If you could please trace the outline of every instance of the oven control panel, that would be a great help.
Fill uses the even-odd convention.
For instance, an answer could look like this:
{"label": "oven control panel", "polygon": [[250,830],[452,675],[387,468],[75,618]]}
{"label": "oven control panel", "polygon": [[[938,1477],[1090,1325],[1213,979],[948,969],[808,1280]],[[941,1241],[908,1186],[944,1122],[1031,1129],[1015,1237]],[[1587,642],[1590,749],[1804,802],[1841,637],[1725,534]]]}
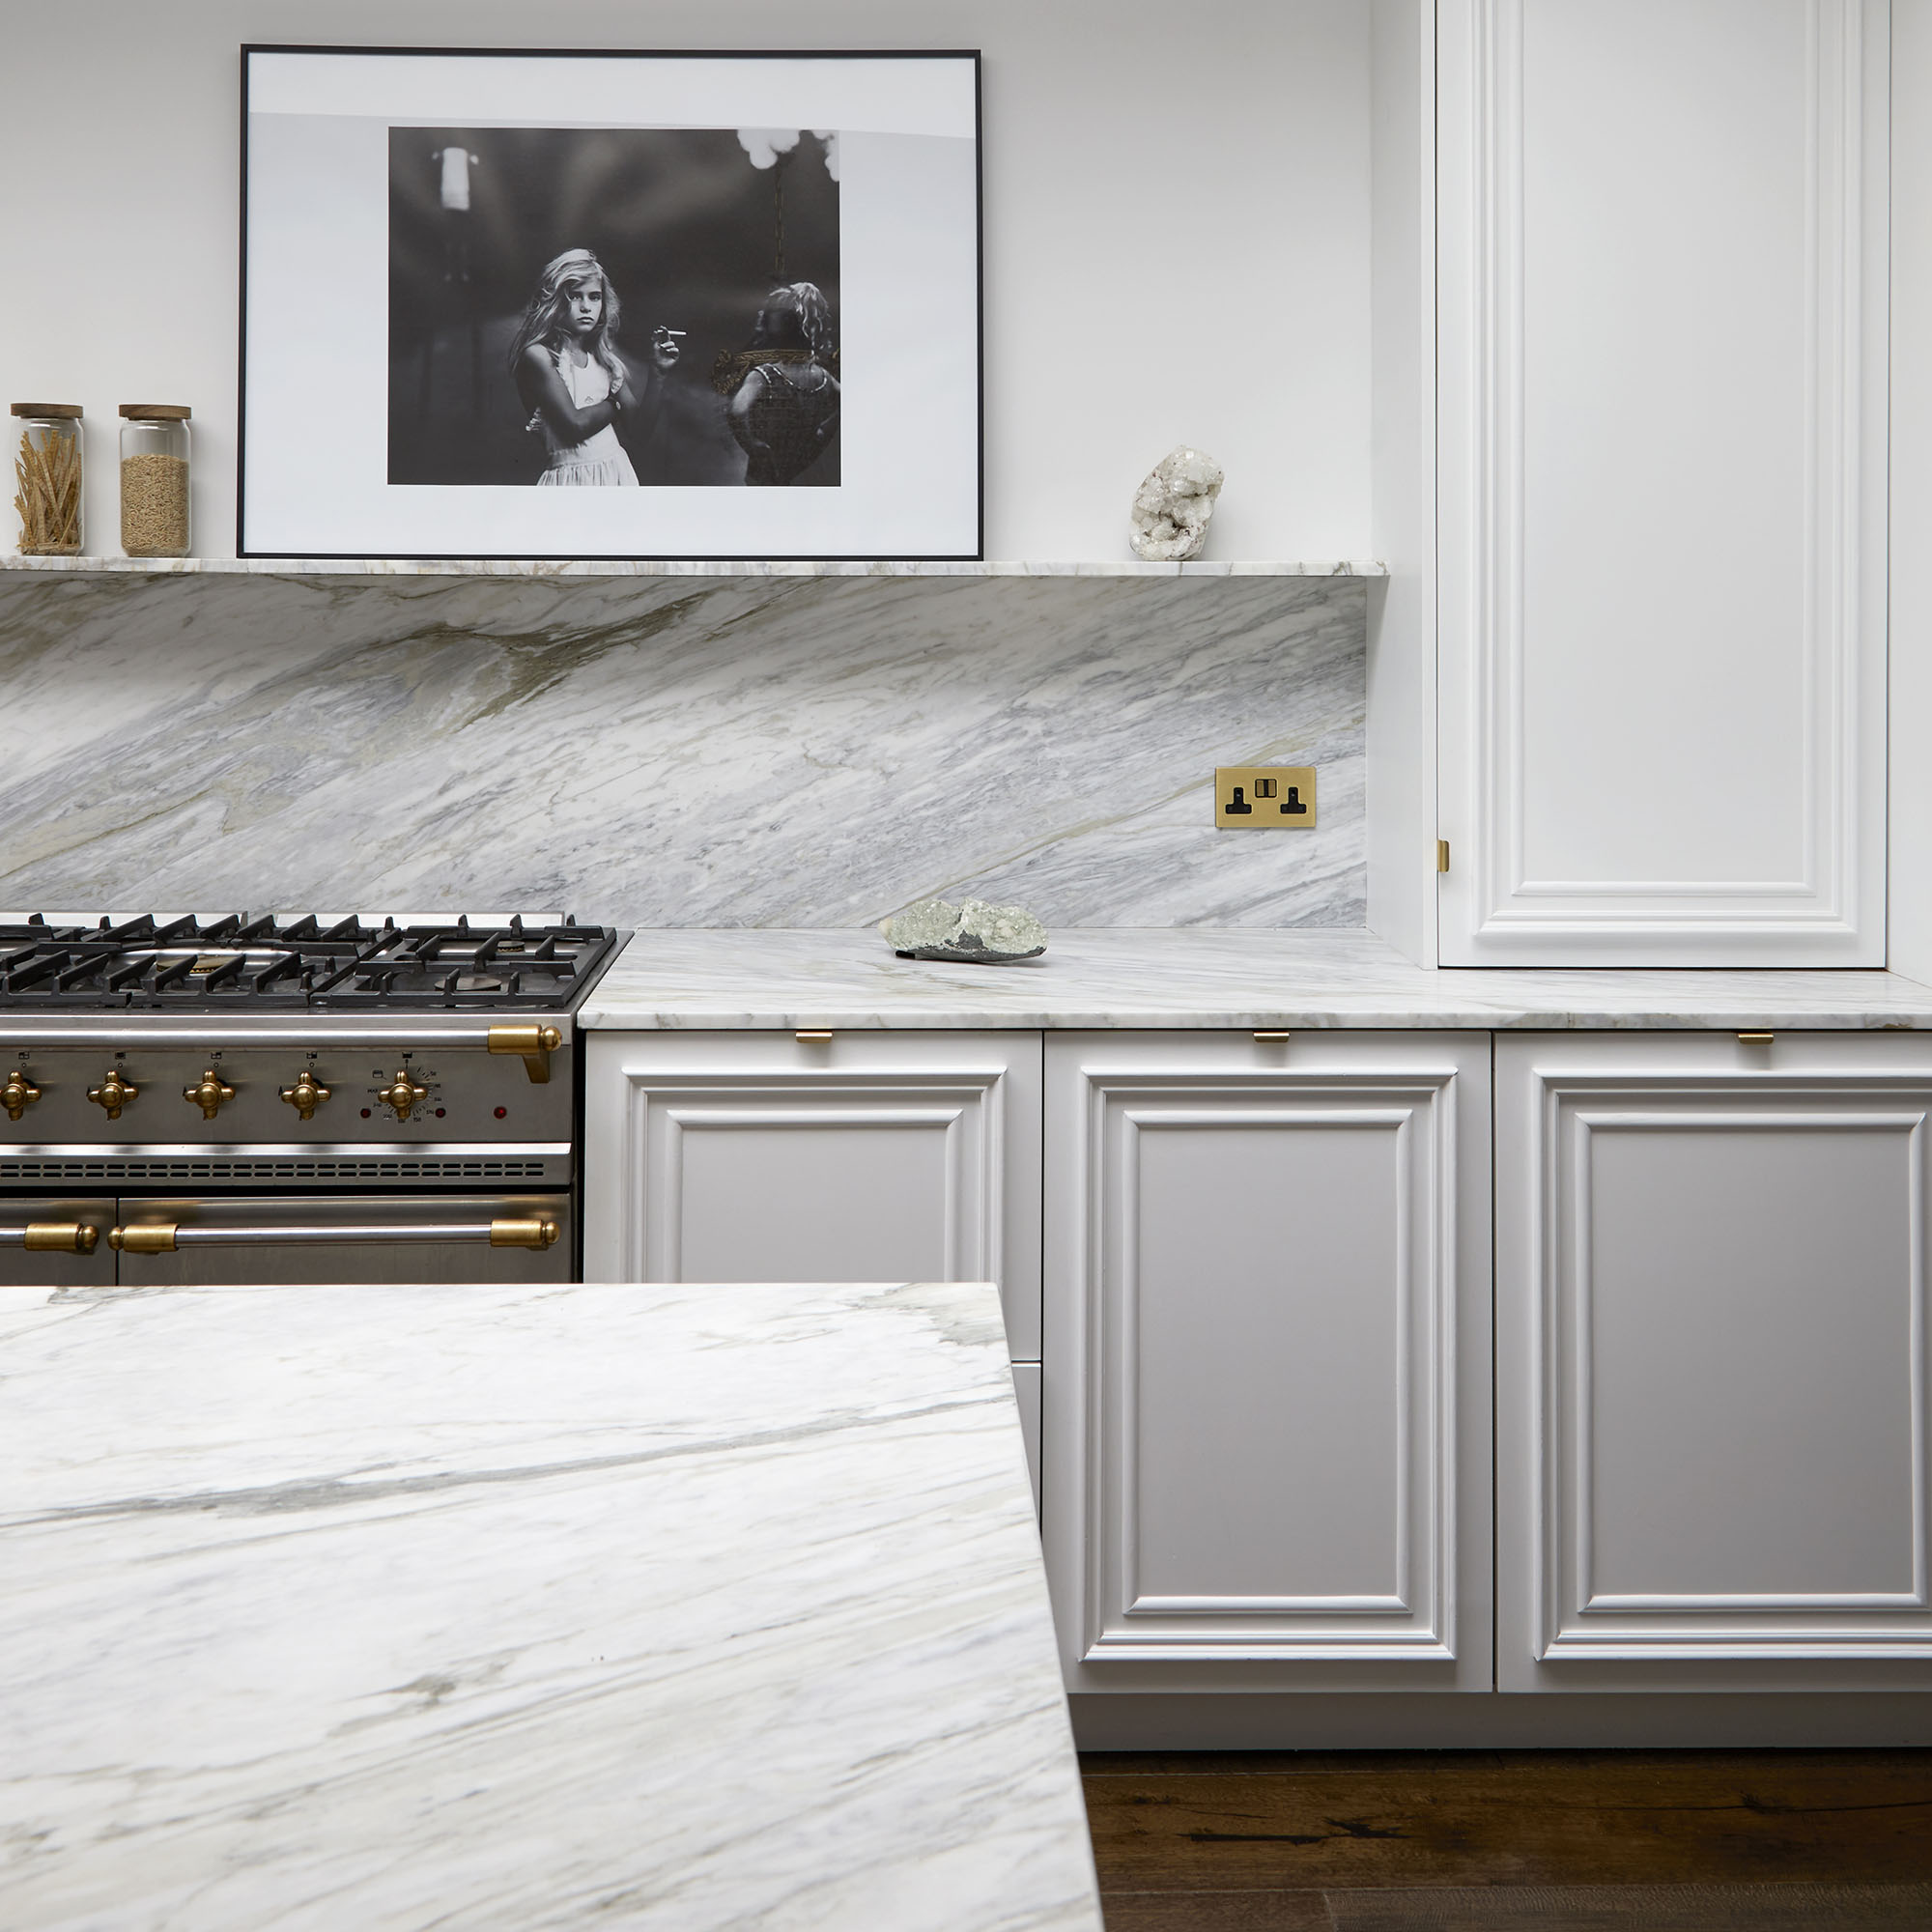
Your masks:
{"label": "oven control panel", "polygon": [[282,1046],[212,1040],[205,1044],[42,1045],[0,1036],[0,1148],[60,1144],[316,1147],[354,1144],[412,1147],[433,1143],[568,1143],[572,1138],[576,1074],[570,1045],[554,1027],[498,1028],[508,1044],[439,1042]]}

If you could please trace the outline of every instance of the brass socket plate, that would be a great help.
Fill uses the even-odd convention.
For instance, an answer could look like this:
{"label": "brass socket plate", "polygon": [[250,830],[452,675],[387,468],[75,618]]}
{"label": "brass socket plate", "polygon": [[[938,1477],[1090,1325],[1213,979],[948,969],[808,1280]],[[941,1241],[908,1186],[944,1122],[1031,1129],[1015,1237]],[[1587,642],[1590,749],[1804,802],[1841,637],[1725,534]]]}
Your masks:
{"label": "brass socket plate", "polygon": [[1317,824],[1316,767],[1245,766],[1215,768],[1215,825],[1222,829],[1314,829]]}

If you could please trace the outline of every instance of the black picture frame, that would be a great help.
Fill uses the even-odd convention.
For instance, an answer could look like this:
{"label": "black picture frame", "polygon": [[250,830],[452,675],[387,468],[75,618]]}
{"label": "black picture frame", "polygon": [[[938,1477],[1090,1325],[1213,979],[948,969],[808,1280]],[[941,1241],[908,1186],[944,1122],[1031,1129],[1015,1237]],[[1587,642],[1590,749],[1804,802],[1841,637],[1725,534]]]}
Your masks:
{"label": "black picture frame", "polygon": [[[643,564],[687,562],[696,564],[772,563],[976,562],[984,556],[984,402],[982,89],[981,56],[974,49],[862,50],[807,49],[770,50],[443,48],[250,43],[240,47],[240,154],[241,170],[238,353],[236,554],[238,557],[280,560],[500,563],[518,561]],[[806,71],[823,74],[830,64],[846,71],[888,77],[887,63],[950,63],[970,92],[970,220],[962,217],[952,225],[968,232],[950,234],[949,245],[960,257],[951,288],[963,292],[970,278],[970,300],[952,305],[966,310],[966,326],[957,332],[970,341],[968,353],[954,353],[958,371],[970,367],[970,399],[961,414],[956,382],[932,385],[935,398],[943,392],[959,420],[948,424],[949,437],[962,452],[970,448],[970,476],[962,490],[950,469],[942,492],[947,506],[943,541],[869,544],[850,541],[850,532],[866,524],[863,496],[858,492],[838,508],[849,512],[839,532],[827,542],[730,544],[632,542],[612,545],[606,532],[588,544],[558,544],[553,531],[531,543],[422,541],[419,529],[406,532],[403,541],[343,544],[339,528],[318,529],[319,541],[295,541],[293,531],[301,526],[300,512],[270,515],[265,492],[275,487],[274,463],[263,459],[271,444],[263,421],[274,419],[264,404],[260,345],[276,322],[272,306],[287,299],[286,282],[264,289],[257,272],[263,250],[251,247],[251,223],[265,218],[265,197],[286,187],[286,179],[265,181],[256,148],[257,122],[255,96],[259,63],[270,61],[325,62],[330,73],[341,73],[343,62],[537,63],[536,71],[559,73],[586,63],[647,63],[661,74],[694,74],[710,68],[730,74],[733,64],[762,64],[766,68],[809,64]],[[633,498],[603,494],[594,498],[573,495],[574,501],[608,517],[614,514],[610,505],[653,499],[660,504],[696,498],[719,505],[716,514],[722,528],[732,501],[756,503],[760,510],[782,501],[797,503],[805,494],[801,489],[782,498],[773,493],[712,488],[699,492],[681,479]],[[395,355],[391,339],[385,407],[390,422],[384,490],[412,501],[447,497],[461,503],[471,473],[455,478],[453,457],[443,478],[397,480],[394,419]],[[693,123],[692,129],[668,128],[663,119],[639,121],[635,129],[623,124],[565,125],[565,130],[580,138],[609,138],[649,130],[663,140],[681,132],[713,133],[728,124],[712,118]],[[529,121],[492,121],[491,130],[550,130],[541,111]],[[832,138],[824,141],[827,169],[837,183],[838,174],[830,157],[844,126],[835,121]],[[842,455],[830,490],[845,491],[852,467]],[[393,126],[427,130],[434,124],[410,115]],[[892,493],[901,503],[918,497],[899,479]],[[835,440],[846,442],[842,390]],[[542,508],[558,515],[561,493],[552,492]],[[317,263],[317,277],[337,273],[333,264]],[[784,263],[782,208],[781,203],[779,263]],[[507,494],[500,489],[468,494],[497,499]],[[957,157],[949,154],[950,182],[958,176]],[[500,534],[504,514],[493,513],[492,528]],[[472,346],[472,371],[480,369],[484,358]],[[848,245],[841,212],[838,247]],[[395,526],[393,518],[377,519],[384,532]],[[393,287],[384,291],[393,312],[397,298]],[[667,394],[677,372],[664,380]],[[358,124],[381,117],[352,116]],[[814,347],[810,359],[825,360]],[[957,316],[949,315],[948,327],[953,327]],[[865,457],[858,468],[867,475]],[[776,171],[782,180],[782,157]],[[807,480],[824,481],[822,473]]]}

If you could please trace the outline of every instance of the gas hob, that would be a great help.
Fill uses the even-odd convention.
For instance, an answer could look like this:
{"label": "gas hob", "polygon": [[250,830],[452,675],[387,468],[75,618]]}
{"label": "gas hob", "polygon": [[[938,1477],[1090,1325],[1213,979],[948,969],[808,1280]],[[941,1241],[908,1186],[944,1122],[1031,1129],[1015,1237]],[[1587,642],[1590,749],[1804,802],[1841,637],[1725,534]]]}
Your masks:
{"label": "gas hob", "polygon": [[327,1012],[571,1010],[616,952],[622,936],[610,927],[580,924],[572,915],[238,914],[0,915],[0,1011],[74,1011],[296,1014]]}

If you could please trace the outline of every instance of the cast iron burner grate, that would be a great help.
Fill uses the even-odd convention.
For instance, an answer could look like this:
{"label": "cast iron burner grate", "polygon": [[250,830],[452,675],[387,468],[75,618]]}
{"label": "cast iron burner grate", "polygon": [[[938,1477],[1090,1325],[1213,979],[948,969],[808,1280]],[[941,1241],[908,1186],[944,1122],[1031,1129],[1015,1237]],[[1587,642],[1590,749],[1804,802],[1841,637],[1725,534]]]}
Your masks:
{"label": "cast iron burner grate", "polygon": [[448,923],[385,920],[378,924],[353,915],[326,925],[316,914],[288,917],[238,913],[216,917],[101,919],[94,923],[57,923],[41,914],[0,923],[0,1009],[193,1010],[402,1009],[560,1010],[571,1008],[614,949],[619,935],[609,927],[580,925],[574,918],[474,925],[467,915]]}

